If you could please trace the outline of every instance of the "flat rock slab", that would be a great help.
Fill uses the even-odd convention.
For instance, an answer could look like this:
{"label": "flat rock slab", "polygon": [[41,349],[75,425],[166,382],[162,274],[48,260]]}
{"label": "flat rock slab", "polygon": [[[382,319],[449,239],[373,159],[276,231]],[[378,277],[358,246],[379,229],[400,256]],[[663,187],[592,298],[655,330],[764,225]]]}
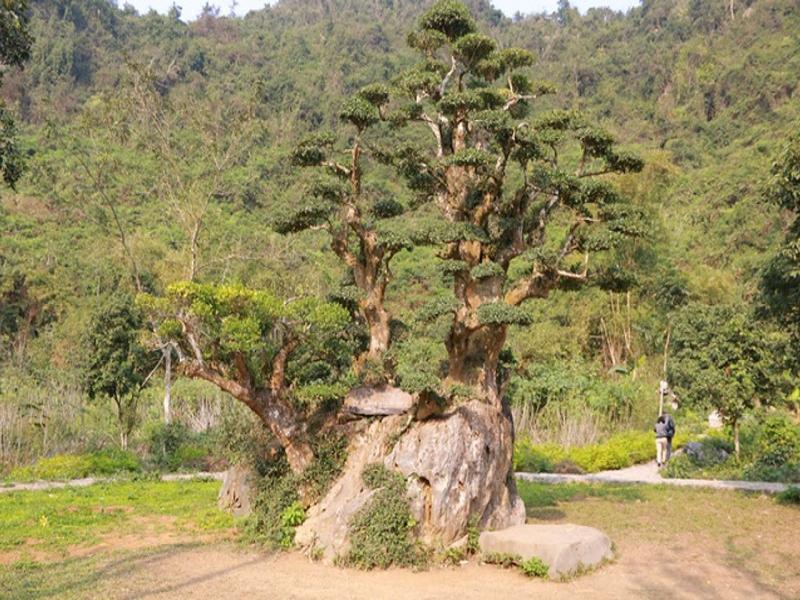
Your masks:
{"label": "flat rock slab", "polygon": [[524,524],[497,531],[484,531],[480,536],[480,548],[485,553],[503,553],[520,556],[524,561],[536,556],[550,568],[548,574],[551,579],[558,579],[572,575],[582,569],[596,566],[605,560],[613,557],[610,540],[604,533],[594,528],[570,524],[543,525]]}
{"label": "flat rock slab", "polygon": [[378,387],[380,388],[364,387],[359,387],[352,390],[346,397],[344,403],[344,408],[352,414],[367,416],[383,416],[401,414],[410,410],[414,403],[413,397],[401,389],[390,386]]}

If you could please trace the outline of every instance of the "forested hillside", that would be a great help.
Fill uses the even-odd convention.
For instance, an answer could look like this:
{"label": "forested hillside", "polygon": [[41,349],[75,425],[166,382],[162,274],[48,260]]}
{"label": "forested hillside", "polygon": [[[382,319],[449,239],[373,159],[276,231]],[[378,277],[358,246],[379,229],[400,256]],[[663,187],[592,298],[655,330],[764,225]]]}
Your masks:
{"label": "forested hillside", "polygon": [[[98,351],[91,331],[123,326],[107,316],[142,292],[160,294],[174,282],[235,283],[289,297],[307,295],[343,300],[349,287],[326,233],[313,226],[292,234],[279,226],[303,201],[315,175],[292,166],[291,155],[305,135],[339,127],[343,100],[367,84],[390,81],[417,60],[405,38],[429,3],[424,0],[286,0],[238,19],[210,10],[187,25],[177,13],[140,15],[102,0],[36,0],[31,6],[32,56],[23,69],[8,69],[0,92],[17,119],[28,168],[14,190],[0,190],[0,468],[27,461],[41,453],[113,443],[114,407],[98,400],[85,375]],[[582,15],[565,3],[556,14],[508,19],[484,1],[468,2],[482,33],[533,52],[535,78],[554,83],[556,92],[536,105],[537,112],[557,107],[583,110],[644,161],[643,171],[612,175],[612,182],[648,217],[645,235],[622,243],[605,260],[603,282],[523,305],[530,323],[512,326],[502,362],[512,372],[508,391],[520,431],[535,438],[572,444],[596,441],[616,431],[649,426],[656,413],[668,335],[686,336],[690,323],[711,324],[698,307],[723,305],[749,327],[766,314],[761,289],[765,267],[777,254],[792,221],[789,204],[769,201],[770,167],[800,123],[800,4],[795,0],[651,0],[625,14],[595,8]],[[447,298],[451,288],[430,246],[398,252],[386,298],[395,318],[396,344],[390,357],[400,386],[412,386],[446,359],[441,323],[419,320],[432,298]],[[790,360],[798,353],[777,325],[765,317],[754,337],[771,342],[777,362],[770,367],[774,384],[759,402],[799,406]],[[195,382],[177,381],[172,392],[175,410],[198,427],[221,422],[219,392]],[[414,207],[415,193],[385,165],[369,164],[363,177],[370,194]],[[149,381],[138,419],[151,422],[159,419],[165,373],[160,369]],[[683,410],[707,413],[704,393],[688,385],[676,387]],[[364,341],[363,327],[357,325],[354,339]]]}

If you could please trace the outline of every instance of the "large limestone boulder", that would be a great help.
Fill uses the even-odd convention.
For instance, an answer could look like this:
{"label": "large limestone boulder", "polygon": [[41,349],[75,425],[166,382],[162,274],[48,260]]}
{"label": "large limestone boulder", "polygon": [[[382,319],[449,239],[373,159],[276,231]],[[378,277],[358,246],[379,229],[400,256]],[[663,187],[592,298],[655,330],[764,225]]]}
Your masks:
{"label": "large limestone boulder", "polygon": [[596,566],[605,560],[613,557],[610,540],[604,533],[594,528],[570,524],[560,524],[544,525],[523,524],[496,531],[483,531],[479,540],[482,553],[504,553],[521,556],[524,561],[536,556],[549,567],[548,576],[553,579],[558,579],[572,575],[582,569]]}
{"label": "large limestone boulder", "polygon": [[497,529],[525,522],[525,510],[511,476],[512,425],[509,416],[480,401],[471,401],[452,408],[448,412],[423,421],[414,420],[407,414],[357,421],[363,428],[350,436],[349,454],[341,475],[319,503],[309,508],[306,521],[296,529],[295,541],[301,548],[320,553],[324,561],[329,562],[349,549],[349,526],[353,516],[369,502],[374,492],[363,483],[362,474],[367,465],[378,463],[405,476],[410,510],[417,524],[415,533],[422,542],[445,548],[465,535],[470,518],[477,518],[479,527]]}
{"label": "large limestone boulder", "polygon": [[507,415],[480,401],[469,401],[435,418],[414,422],[397,442],[383,464],[406,476],[412,514],[418,523],[420,539],[430,544],[447,546],[463,536],[470,517],[477,517],[479,528],[497,529],[525,523],[525,507],[516,492],[514,480],[508,476],[511,469],[512,425]]}
{"label": "large limestone boulder", "polygon": [[380,420],[375,420],[363,431],[352,436],[347,461],[342,474],[321,501],[309,508],[306,521],[296,529],[295,543],[304,549],[321,551],[324,561],[330,563],[338,555],[344,555],[349,547],[348,530],[351,519],[371,498],[374,492],[365,485],[362,478],[363,471],[366,466],[383,460],[391,435],[399,430],[404,420],[403,416],[393,416]]}
{"label": "large limestone boulder", "polygon": [[237,516],[245,516],[251,513],[253,496],[256,488],[256,473],[251,469],[243,465],[234,465],[225,472],[222,485],[218,497],[218,506],[221,510],[228,511]]}
{"label": "large limestone boulder", "polygon": [[353,389],[346,397],[344,403],[344,409],[353,415],[368,416],[382,416],[402,414],[408,412],[412,407],[414,403],[412,395],[398,388],[387,386],[375,388],[365,386]]}

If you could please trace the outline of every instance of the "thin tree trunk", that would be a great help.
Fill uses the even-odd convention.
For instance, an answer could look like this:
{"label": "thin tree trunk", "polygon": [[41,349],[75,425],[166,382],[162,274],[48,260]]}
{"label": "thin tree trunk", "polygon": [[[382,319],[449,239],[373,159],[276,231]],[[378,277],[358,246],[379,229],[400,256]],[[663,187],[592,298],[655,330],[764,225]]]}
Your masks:
{"label": "thin tree trunk", "polygon": [[733,421],[732,425],[734,440],[734,444],[735,454],[738,460],[740,456],[740,451],[739,428],[739,423],[738,419]]}
{"label": "thin tree trunk", "polygon": [[167,344],[164,348],[165,372],[165,384],[163,405],[164,413],[164,418],[165,424],[169,425],[172,421],[171,382],[172,384],[172,348],[171,344]]}

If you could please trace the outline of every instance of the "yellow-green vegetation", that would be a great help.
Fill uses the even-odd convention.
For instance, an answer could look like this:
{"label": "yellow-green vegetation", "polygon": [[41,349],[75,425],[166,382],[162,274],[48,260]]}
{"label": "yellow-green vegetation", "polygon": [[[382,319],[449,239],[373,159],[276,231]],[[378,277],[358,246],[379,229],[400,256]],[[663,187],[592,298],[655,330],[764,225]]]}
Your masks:
{"label": "yellow-green vegetation", "polygon": [[224,530],[232,526],[233,520],[229,514],[219,511],[215,505],[220,482],[196,480],[180,482],[133,481],[98,484],[82,488],[65,488],[40,491],[19,491],[0,494],[0,512],[3,524],[0,530],[0,553],[12,551],[21,559],[30,552],[43,553],[65,551],[70,547],[94,545],[105,536],[141,533],[142,523],[149,518],[169,517],[169,527],[162,523],[160,527],[162,531],[173,527],[179,532],[211,532]]}
{"label": "yellow-green vegetation", "polygon": [[[654,434],[649,432],[631,431],[614,435],[603,443],[583,446],[565,447],[554,444],[535,444],[526,439],[518,440],[515,445],[514,458],[514,467],[516,471],[540,472],[595,472],[623,468],[653,459],[655,455]],[[680,448],[687,440],[687,435],[678,432],[673,441],[673,448]]]}
{"label": "yellow-green vegetation", "polygon": [[42,458],[31,465],[14,469],[7,475],[6,480],[17,482],[25,482],[39,480],[67,480],[95,476],[105,476],[123,473],[135,473],[141,471],[141,461],[134,453],[118,450],[106,450],[97,452],[74,455],[66,454]]}
{"label": "yellow-green vegetation", "polygon": [[504,553],[488,553],[482,556],[483,562],[500,566],[506,568],[517,567],[525,575],[529,577],[546,578],[548,575],[548,567],[542,560],[537,557],[532,557],[526,560],[519,556],[514,554]]}

